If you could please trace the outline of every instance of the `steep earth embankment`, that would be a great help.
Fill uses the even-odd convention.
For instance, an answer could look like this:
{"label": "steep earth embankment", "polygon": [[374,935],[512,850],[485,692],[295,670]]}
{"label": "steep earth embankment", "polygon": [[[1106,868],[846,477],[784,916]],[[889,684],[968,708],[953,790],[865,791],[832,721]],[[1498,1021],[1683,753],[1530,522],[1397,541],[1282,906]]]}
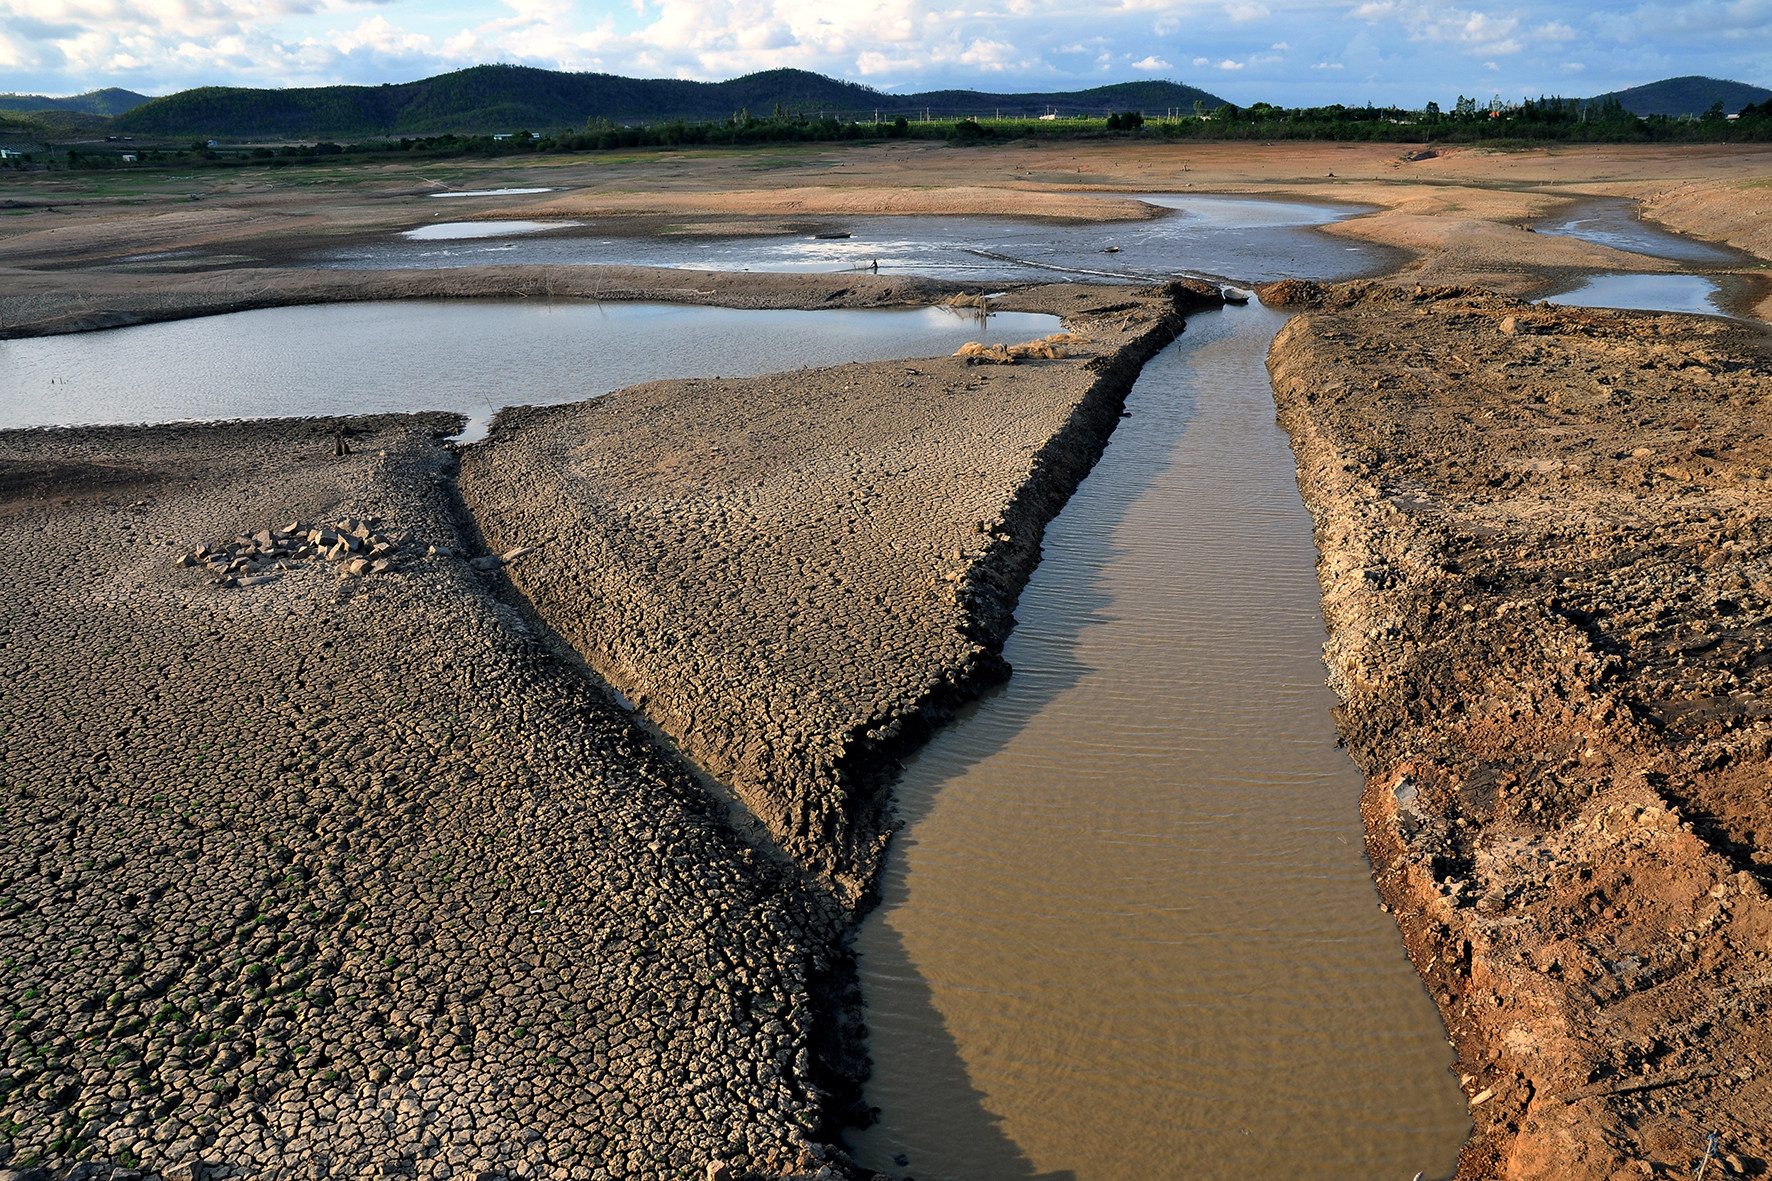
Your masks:
{"label": "steep earth embankment", "polygon": [[712,774],[731,785],[783,848],[851,907],[866,903],[888,834],[887,788],[895,757],[917,745],[953,708],[1008,672],[999,655],[1019,592],[1038,557],[1041,531],[1100,453],[1143,360],[1176,336],[1186,310],[1221,302],[1215,287],[1177,285],[1138,292],[1062,285],[1017,293],[1013,307],[1061,312],[1071,332],[1054,357],[993,366],[963,356],[784,373],[755,379],[661,382],[570,406],[505,410],[462,462],[461,491],[492,552],[538,548],[509,567],[510,578],[544,622]]}
{"label": "steep earth embankment", "polygon": [[1363,806],[1378,885],[1453,1036],[1476,1130],[1462,1157],[1461,1178],[1596,1179],[1691,1174],[1716,1131],[1723,1170],[1764,1173],[1772,1123],[1772,909],[1764,886],[1772,866],[1772,489],[1772,348],[1761,330],[1712,319],[1538,307],[1472,290],[1284,284],[1263,292],[1268,301],[1307,308],[1278,335],[1269,358],[1282,422],[1294,439],[1301,488],[1316,523],[1332,682],[1343,698],[1341,732],[1369,780]]}

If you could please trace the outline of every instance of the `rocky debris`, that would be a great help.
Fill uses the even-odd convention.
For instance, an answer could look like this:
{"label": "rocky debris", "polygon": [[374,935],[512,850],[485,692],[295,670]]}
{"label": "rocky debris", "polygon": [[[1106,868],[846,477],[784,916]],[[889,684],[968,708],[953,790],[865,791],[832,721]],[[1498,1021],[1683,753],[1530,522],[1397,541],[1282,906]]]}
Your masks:
{"label": "rocky debris", "polygon": [[653,383],[576,405],[502,411],[484,443],[465,449],[459,487],[490,551],[545,534],[572,539],[511,570],[511,581],[540,619],[707,771],[729,784],[790,855],[850,908],[866,904],[889,832],[888,786],[899,756],[916,747],[956,707],[1008,673],[1000,655],[1017,595],[1037,559],[1041,531],[1100,453],[1141,364],[1182,329],[1175,293],[1164,287],[1132,297],[1118,289],[1112,312],[1098,312],[1103,289],[1063,285],[1018,295],[1031,310],[1062,306],[1074,316],[1071,341],[1095,356],[984,375],[956,358],[846,366],[750,379]]}
{"label": "rocky debris", "polygon": [[850,1170],[831,1144],[841,1067],[831,1065],[844,922],[822,895],[742,841],[693,779],[576,671],[551,657],[464,562],[409,563],[402,577],[328,580],[304,596],[212,595],[166,571],[182,540],[234,521],[247,541],[269,520],[272,545],[320,545],[283,525],[337,520],[337,505],[460,550],[447,447],[460,418],[438,415],[353,420],[356,454],[336,459],[314,446],[311,423],[270,422],[0,433],[0,450],[24,463],[70,473],[114,462],[159,475],[130,497],[32,504],[0,520],[0,989],[0,1170],[105,1176],[107,1161],[148,1178],[199,1165],[208,1179],[403,1177],[568,1181],[696,1177],[717,1158],[739,1179]]}
{"label": "rocky debris", "polygon": [[[246,587],[272,582],[302,562],[321,561],[336,565],[343,576],[360,577],[398,572],[404,546],[410,551],[410,539],[404,534],[377,528],[372,522],[344,517],[326,524],[305,525],[295,520],[282,527],[208,543],[181,557],[176,564],[184,568],[203,567],[213,575],[215,586]],[[447,557],[450,551],[432,546],[427,553]]]}
{"label": "rocky debris", "polygon": [[1378,888],[1449,1028],[1475,1126],[1459,1177],[1591,1179],[1692,1175],[1712,1131],[1740,1174],[1763,1175],[1772,1147],[1772,906],[1765,889],[1772,872],[1772,793],[1772,345],[1761,330],[1707,318],[1553,308],[1466,290],[1289,284],[1281,294],[1314,307],[1280,332],[1269,355],[1281,421],[1293,438],[1302,490],[1315,519],[1331,671],[1345,743],[1368,777],[1363,809]]}

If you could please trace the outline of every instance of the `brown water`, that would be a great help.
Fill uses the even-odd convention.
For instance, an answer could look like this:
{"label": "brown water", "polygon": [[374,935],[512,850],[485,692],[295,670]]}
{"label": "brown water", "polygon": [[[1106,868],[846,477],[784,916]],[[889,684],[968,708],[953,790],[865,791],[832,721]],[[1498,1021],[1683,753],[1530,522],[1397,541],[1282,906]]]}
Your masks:
{"label": "brown water", "polygon": [[1407,1178],[1449,1174],[1469,1126],[1441,1025],[1372,889],[1360,839],[1359,774],[1336,744],[1320,651],[1323,637],[1311,535],[1263,363],[1280,315],[1255,306],[1191,318],[1185,336],[1145,368],[1104,458],[1051,528],[1007,650],[1015,677],[920,753],[897,790],[906,826],[894,843],[882,903],[859,937],[880,1124],[850,1137],[862,1162],[898,1178],[985,1180],[999,1178]]}

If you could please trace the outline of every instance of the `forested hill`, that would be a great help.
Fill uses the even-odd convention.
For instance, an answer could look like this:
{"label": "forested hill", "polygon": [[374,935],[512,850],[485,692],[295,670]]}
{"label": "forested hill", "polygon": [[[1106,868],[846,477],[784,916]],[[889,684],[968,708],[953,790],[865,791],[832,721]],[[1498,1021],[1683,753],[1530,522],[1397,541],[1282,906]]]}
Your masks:
{"label": "forested hill", "polygon": [[1117,110],[1191,111],[1196,100],[1213,109],[1224,100],[1196,88],[1170,82],[1137,82],[1068,93],[997,95],[968,90],[896,95],[798,70],[779,69],[718,83],[664,79],[640,80],[605,74],[567,73],[510,65],[484,65],[410,83],[273,90],[207,86],[148,101],[118,116],[113,126],[120,132],[163,136],[316,138],[547,130],[582,126],[597,117],[617,123],[725,120],[740,110],[767,117],[777,108],[847,120],[975,116],[1032,117],[1048,112],[1099,117]]}
{"label": "forested hill", "polygon": [[62,97],[16,94],[0,94],[0,110],[30,112],[53,110],[68,111],[100,116],[114,116],[149,101],[149,97],[127,90],[113,87],[92,91],[78,96]]}
{"label": "forested hill", "polygon": [[1639,116],[1661,115],[1670,116],[1701,116],[1717,102],[1722,102],[1724,114],[1735,114],[1747,105],[1763,103],[1772,97],[1772,90],[1749,84],[1700,76],[1687,76],[1663,80],[1595,97],[1588,102],[1597,106],[1613,98],[1626,110]]}

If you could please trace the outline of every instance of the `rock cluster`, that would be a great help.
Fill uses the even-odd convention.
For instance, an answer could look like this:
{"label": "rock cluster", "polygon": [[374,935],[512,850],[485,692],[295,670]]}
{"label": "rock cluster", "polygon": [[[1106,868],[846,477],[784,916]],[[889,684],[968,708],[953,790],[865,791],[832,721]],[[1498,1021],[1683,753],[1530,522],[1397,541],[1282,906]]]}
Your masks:
{"label": "rock cluster", "polygon": [[1767,899],[1772,824],[1772,460],[1772,352],[1763,333],[1714,319],[1554,308],[1462,290],[1292,284],[1263,294],[1310,306],[1278,335],[1269,358],[1282,422],[1292,436],[1318,539],[1332,683],[1343,698],[1341,733],[1369,779],[1363,808],[1379,889],[1449,1027],[1475,1125],[1459,1177],[1594,1179],[1693,1174],[1713,1131],[1733,1172],[1764,1173],[1772,1148],[1772,903]]}
{"label": "rock cluster", "polygon": [[[161,1177],[201,1164],[210,1178],[545,1178],[551,1181],[700,1177],[717,1161],[736,1179],[840,1166],[829,1127],[842,917],[775,859],[748,846],[692,778],[574,669],[558,663],[467,562],[414,562],[396,579],[287,578],[249,594],[216,595],[171,567],[187,540],[233,522],[243,536],[264,520],[400,522],[413,536],[458,545],[445,436],[460,428],[453,415],[358,421],[372,448],[335,460],[323,431],[301,422],[23,432],[0,436],[18,479],[53,471],[59,495],[0,516],[0,1002],[0,1169],[54,1171],[98,1160]],[[119,464],[156,475],[111,496],[103,473]],[[79,471],[97,472],[99,492],[80,494]]]}
{"label": "rock cluster", "polygon": [[1100,452],[1141,363],[1181,330],[1181,311],[1217,300],[1217,289],[1161,288],[1121,296],[1103,309],[1101,288],[1058,286],[1016,294],[1020,307],[1066,313],[1074,359],[986,374],[957,357],[793,372],[752,379],[654,383],[571,406],[506,410],[463,459],[460,490],[490,549],[552,537],[545,553],[511,575],[540,619],[712,774],[729,783],[785,850],[851,907],[865,903],[888,835],[887,784],[896,756],[916,746],[950,710],[1007,672],[999,654],[1019,591],[1037,559],[1041,530]]}
{"label": "rock cluster", "polygon": [[[309,526],[296,521],[277,529],[263,529],[249,536],[241,534],[229,540],[206,543],[178,560],[179,567],[203,567],[215,576],[216,585],[227,587],[259,585],[275,581],[295,563],[318,560],[336,564],[342,576],[355,577],[392,573],[398,569],[402,546],[409,540],[402,534],[377,531],[370,522],[347,518],[330,523]],[[428,552],[438,554],[436,546]]]}

